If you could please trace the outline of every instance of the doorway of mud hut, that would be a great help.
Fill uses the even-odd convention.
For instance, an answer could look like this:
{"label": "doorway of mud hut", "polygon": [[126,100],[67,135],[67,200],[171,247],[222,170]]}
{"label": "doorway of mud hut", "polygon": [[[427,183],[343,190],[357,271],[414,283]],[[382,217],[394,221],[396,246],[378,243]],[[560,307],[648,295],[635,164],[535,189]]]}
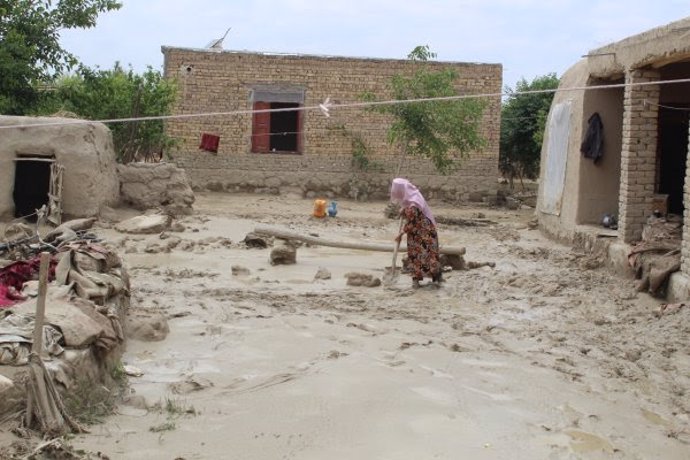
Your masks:
{"label": "doorway of mud hut", "polygon": [[659,112],[657,172],[657,193],[667,196],[667,213],[683,216],[684,209],[683,195],[686,171],[686,161],[688,153],[688,139],[689,123],[687,110],[680,110],[661,107]]}
{"label": "doorway of mud hut", "polygon": [[600,88],[586,91],[583,100],[583,124],[582,128],[583,138],[577,140],[582,141],[587,130],[590,117],[595,113],[599,114],[603,127],[603,155],[596,164],[590,159],[583,157],[579,164],[579,194],[577,202],[577,210],[576,223],[582,225],[600,225],[605,214],[619,216],[619,206],[623,128],[624,104],[624,88],[617,86],[625,81],[621,79],[611,80],[603,80],[593,79],[587,83]]}
{"label": "doorway of mud hut", "polygon": [[15,217],[20,217],[31,216],[26,219],[34,222],[36,219],[35,211],[45,205],[49,205],[49,193],[51,177],[51,166],[54,160],[49,158],[35,157],[19,157],[15,159],[15,172],[13,194]]}

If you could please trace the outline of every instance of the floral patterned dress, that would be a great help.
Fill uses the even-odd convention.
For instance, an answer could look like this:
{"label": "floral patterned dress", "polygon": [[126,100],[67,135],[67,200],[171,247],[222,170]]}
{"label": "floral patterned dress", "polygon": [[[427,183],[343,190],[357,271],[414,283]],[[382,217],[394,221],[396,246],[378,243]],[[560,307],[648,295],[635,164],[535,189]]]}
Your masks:
{"label": "floral patterned dress", "polygon": [[420,281],[426,276],[431,277],[434,282],[440,280],[441,268],[439,258],[439,248],[437,231],[435,226],[423,213],[418,207],[411,206],[403,209],[401,213],[406,222],[403,229],[407,236],[407,251],[413,280]]}

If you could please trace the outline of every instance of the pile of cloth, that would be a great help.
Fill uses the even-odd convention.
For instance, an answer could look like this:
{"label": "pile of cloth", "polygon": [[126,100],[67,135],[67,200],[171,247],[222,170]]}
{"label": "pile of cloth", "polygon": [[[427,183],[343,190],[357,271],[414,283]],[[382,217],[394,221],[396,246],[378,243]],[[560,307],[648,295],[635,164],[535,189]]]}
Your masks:
{"label": "pile of cloth", "polygon": [[681,265],[681,250],[683,222],[681,216],[669,215],[665,217],[659,217],[651,216],[643,228],[642,240],[634,246],[628,256],[629,265],[634,269],[637,281],[637,291],[646,291],[656,297],[665,297],[666,289],[671,274],[679,270]]}
{"label": "pile of cloth", "polygon": [[[40,261],[38,255],[27,261],[13,261],[8,263],[0,268],[0,308],[4,308],[15,304],[20,301],[26,300],[26,297],[21,292],[25,283],[37,277],[39,269]],[[55,270],[56,262],[52,259],[48,276],[51,282],[55,276]]]}
{"label": "pile of cloth", "polygon": [[[62,245],[51,257],[48,292],[46,303],[43,333],[45,351],[52,356],[60,356],[66,347],[82,349],[93,346],[102,351],[108,351],[124,342],[122,323],[129,304],[129,279],[118,255],[104,246],[91,240],[75,240]],[[12,262],[0,269],[0,365],[22,365],[27,363],[32,340],[36,307],[38,262],[38,257],[29,260]]]}

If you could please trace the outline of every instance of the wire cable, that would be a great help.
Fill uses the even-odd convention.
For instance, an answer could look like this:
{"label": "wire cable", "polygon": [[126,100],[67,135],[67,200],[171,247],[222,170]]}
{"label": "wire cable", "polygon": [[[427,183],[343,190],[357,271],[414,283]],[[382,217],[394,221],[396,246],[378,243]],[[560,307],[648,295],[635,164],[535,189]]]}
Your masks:
{"label": "wire cable", "polygon": [[[448,101],[497,97],[512,97],[521,95],[569,92],[617,88],[690,83],[690,78],[671,80],[661,80],[648,82],[626,83],[538,90],[518,91],[509,91],[494,93],[469,94],[439,97],[406,99],[400,100],[367,101],[337,104],[333,103],[328,105],[329,110],[351,108],[364,108],[391,105],[395,105],[415,103]],[[207,117],[213,117],[286,112],[324,110],[322,105],[308,106],[273,109],[264,109],[256,110],[250,109],[221,112],[213,112],[152,116],[94,120],[64,120],[53,122],[30,123],[0,126],[0,130],[73,125],[80,125],[94,123],[108,124],[129,122],[163,120],[185,119]]]}

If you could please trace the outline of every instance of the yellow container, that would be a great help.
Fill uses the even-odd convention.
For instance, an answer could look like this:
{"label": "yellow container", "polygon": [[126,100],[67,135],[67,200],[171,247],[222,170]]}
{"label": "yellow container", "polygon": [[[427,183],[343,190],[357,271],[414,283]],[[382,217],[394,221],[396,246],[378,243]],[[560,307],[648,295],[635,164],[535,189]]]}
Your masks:
{"label": "yellow container", "polygon": [[322,218],[326,216],[326,210],[327,204],[326,200],[320,199],[314,200],[313,216],[318,218]]}

